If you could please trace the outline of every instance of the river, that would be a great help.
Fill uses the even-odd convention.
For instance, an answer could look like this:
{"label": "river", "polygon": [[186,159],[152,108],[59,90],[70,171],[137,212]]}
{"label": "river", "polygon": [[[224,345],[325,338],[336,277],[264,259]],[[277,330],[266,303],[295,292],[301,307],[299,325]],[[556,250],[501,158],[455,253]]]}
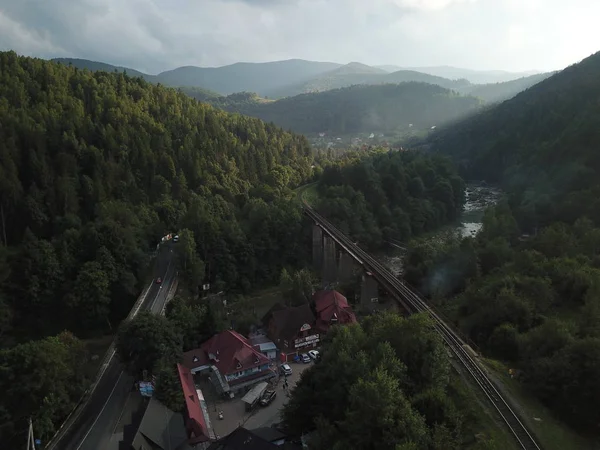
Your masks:
{"label": "river", "polygon": [[[452,225],[441,228],[438,232],[432,234],[430,239],[434,239],[442,234],[446,234],[449,230],[459,232],[463,237],[474,236],[479,232],[482,227],[482,220],[486,208],[497,203],[502,195],[502,191],[498,188],[489,186],[485,184],[473,183],[469,183],[466,189],[466,202],[462,213],[457,224]],[[402,273],[402,262],[405,252],[397,248],[393,248],[385,254],[380,256],[380,260],[386,266],[397,276]]]}
{"label": "river", "polygon": [[483,216],[486,208],[495,204],[499,201],[502,193],[498,188],[480,184],[469,184],[466,190],[466,202],[460,218],[460,222],[456,229],[460,231],[463,237],[470,236],[474,236],[481,230]]}

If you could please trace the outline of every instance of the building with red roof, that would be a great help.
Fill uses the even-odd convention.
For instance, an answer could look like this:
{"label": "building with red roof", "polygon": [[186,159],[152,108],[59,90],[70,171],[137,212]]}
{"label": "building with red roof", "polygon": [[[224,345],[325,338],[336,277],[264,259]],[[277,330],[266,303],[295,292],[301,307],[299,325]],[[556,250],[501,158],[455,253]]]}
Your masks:
{"label": "building with red roof", "polygon": [[355,315],[345,296],[334,290],[323,290],[315,293],[313,297],[314,306],[316,314],[316,328],[321,332],[326,333],[332,325],[339,324],[351,324],[357,322]]}
{"label": "building with red roof", "polygon": [[188,436],[190,444],[196,444],[210,441],[210,435],[207,417],[206,404],[202,405],[201,400],[195,385],[192,373],[189,369],[177,363],[178,372],[184,394],[186,407],[184,416],[185,422],[185,426]]}
{"label": "building with red roof", "polygon": [[251,386],[259,382],[273,377],[277,374],[271,367],[269,358],[252,346],[244,336],[232,330],[227,330],[214,336],[203,344],[197,349],[186,352],[183,356],[183,362],[192,374],[209,373],[211,381],[221,394],[233,394],[244,391]]}

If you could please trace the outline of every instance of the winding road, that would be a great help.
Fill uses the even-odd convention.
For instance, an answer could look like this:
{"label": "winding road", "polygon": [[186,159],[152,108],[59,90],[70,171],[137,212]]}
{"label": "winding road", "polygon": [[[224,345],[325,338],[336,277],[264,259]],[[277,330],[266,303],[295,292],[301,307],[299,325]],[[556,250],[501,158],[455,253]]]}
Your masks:
{"label": "winding road", "polygon": [[[88,400],[72,423],[61,432],[48,448],[48,450],[103,450],[109,448],[109,443],[127,399],[129,392],[133,389],[134,379],[123,370],[123,366],[114,353],[106,369]],[[171,285],[175,278],[175,267],[172,248],[173,244],[169,242],[161,246],[159,254],[156,259],[152,284],[147,291],[139,310],[148,310],[156,314],[160,314],[164,308]],[[161,284],[156,284],[154,280],[159,277],[163,278]]]}

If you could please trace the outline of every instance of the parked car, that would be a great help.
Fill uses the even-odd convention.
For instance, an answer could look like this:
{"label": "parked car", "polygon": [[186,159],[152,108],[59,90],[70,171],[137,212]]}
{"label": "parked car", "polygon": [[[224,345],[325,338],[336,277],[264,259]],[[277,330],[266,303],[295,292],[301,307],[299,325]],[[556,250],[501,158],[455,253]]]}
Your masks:
{"label": "parked car", "polygon": [[265,391],[260,401],[261,406],[268,406],[275,398],[277,394],[276,391],[272,390],[268,390],[266,391]]}
{"label": "parked car", "polygon": [[156,284],[161,284],[162,282],[162,278],[160,277],[159,276],[156,280]]}
{"label": "parked car", "polygon": [[304,363],[309,363],[311,362],[311,358],[306,353],[301,355],[301,361]]}
{"label": "parked car", "polygon": [[317,360],[319,357],[320,356],[319,351],[315,350],[309,350],[308,353],[309,357],[314,360]]}
{"label": "parked car", "polygon": [[292,374],[292,370],[290,366],[287,364],[282,364],[280,368],[280,372],[283,376],[284,375],[288,376]]}

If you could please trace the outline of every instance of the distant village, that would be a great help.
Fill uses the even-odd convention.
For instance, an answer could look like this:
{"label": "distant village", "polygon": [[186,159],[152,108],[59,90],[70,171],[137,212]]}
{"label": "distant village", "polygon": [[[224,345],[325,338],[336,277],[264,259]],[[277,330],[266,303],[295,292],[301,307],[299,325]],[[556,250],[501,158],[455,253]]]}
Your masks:
{"label": "distant village", "polygon": [[419,130],[410,123],[403,132],[382,133],[378,132],[356,133],[345,135],[338,135],[325,132],[321,132],[316,135],[308,136],[309,141],[314,148],[322,150],[341,149],[367,150],[374,147],[381,147],[385,148],[403,150],[399,142],[403,140],[417,137],[421,134],[435,130],[437,127],[434,125],[424,130]]}
{"label": "distant village", "polygon": [[352,135],[343,135],[341,136],[329,135],[323,131],[313,138],[309,137],[309,140],[314,148],[329,150],[330,149],[346,149],[350,148],[355,149],[367,149],[374,146],[390,148],[390,143],[384,134],[380,133],[367,133]]}

